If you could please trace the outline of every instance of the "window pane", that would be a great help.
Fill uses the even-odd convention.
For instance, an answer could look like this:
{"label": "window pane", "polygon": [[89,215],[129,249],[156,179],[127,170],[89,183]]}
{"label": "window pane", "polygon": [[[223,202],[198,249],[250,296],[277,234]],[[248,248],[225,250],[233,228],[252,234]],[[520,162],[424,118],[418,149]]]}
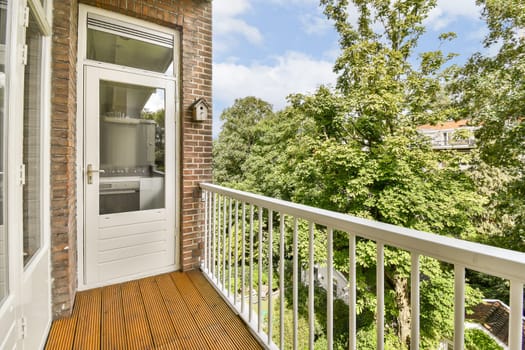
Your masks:
{"label": "window pane", "polygon": [[41,149],[41,70],[42,44],[42,37],[37,23],[31,13],[29,24],[26,33],[26,43],[28,47],[28,60],[25,68],[24,87],[24,110],[23,161],[26,167],[26,182],[23,192],[23,224],[24,230],[23,235],[24,265],[26,265],[39,249],[41,245]]}
{"label": "window pane", "polygon": [[93,29],[88,29],[87,48],[87,58],[94,60],[126,66],[141,69],[173,75],[173,48],[159,45],[131,38]]}
{"label": "window pane", "polygon": [[150,87],[105,81],[100,81],[100,168],[104,171],[101,175],[99,184],[100,214],[108,214],[132,211],[165,208],[165,127],[165,90]]}
{"label": "window pane", "polygon": [[7,13],[7,2],[0,0],[0,300],[2,300],[6,297],[8,288],[8,275],[7,234],[5,228],[5,208],[4,204],[5,194],[5,185],[4,176],[6,168],[5,163],[5,132],[4,124],[5,114],[6,92],[5,81],[5,56]]}

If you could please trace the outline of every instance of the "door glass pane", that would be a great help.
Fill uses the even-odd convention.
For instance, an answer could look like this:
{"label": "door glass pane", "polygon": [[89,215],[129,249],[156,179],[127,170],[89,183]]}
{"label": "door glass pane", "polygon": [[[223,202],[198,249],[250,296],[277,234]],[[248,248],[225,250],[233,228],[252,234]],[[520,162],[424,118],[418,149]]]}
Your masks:
{"label": "door glass pane", "polygon": [[87,58],[94,60],[126,66],[141,69],[173,75],[173,66],[174,52],[173,48],[107,32],[91,29],[88,29],[87,46]]}
{"label": "door glass pane", "polygon": [[26,167],[26,182],[23,191],[23,233],[24,265],[32,258],[41,246],[41,164],[41,75],[42,37],[35,19],[31,13],[30,17],[29,26],[26,31],[26,43],[28,47],[28,56],[24,79],[24,111],[23,144],[23,161]]}
{"label": "door glass pane", "polygon": [[165,131],[164,127],[165,105],[165,94],[164,89],[106,81],[100,81],[100,167],[102,171],[100,175],[99,192],[100,205],[99,210],[100,214],[105,214],[163,208],[165,199],[164,195],[165,191]]}
{"label": "door glass pane", "polygon": [[4,123],[5,115],[6,93],[5,56],[7,13],[7,2],[0,0],[0,301],[6,297],[8,285],[7,282],[8,273],[7,246],[7,234],[5,228],[5,207],[4,203],[5,197],[5,185],[4,176],[6,168],[5,163],[5,144]]}

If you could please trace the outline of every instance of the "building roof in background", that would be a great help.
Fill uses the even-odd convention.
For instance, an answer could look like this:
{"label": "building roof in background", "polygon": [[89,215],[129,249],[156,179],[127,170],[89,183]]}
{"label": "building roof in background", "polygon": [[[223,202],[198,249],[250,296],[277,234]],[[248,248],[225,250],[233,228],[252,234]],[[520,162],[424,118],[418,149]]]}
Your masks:
{"label": "building roof in background", "polygon": [[463,120],[453,121],[447,121],[435,124],[436,125],[428,124],[422,125],[417,128],[420,130],[443,130],[456,129],[471,126],[469,125],[468,124],[469,120],[465,119],[461,119]]}
{"label": "building roof in background", "polygon": [[[502,342],[508,345],[509,322],[510,308],[505,304],[499,300],[483,300],[482,302],[473,308],[473,314],[469,315],[466,315],[466,318],[476,322],[481,325]],[[525,329],[523,329],[524,336],[523,337],[523,346],[525,349]]]}

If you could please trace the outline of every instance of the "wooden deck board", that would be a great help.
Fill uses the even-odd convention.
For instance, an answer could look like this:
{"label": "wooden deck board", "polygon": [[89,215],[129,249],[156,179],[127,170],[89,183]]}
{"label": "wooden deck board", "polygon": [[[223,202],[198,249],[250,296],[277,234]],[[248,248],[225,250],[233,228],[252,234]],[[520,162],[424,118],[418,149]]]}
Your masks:
{"label": "wooden deck board", "polygon": [[149,324],[155,347],[159,347],[171,343],[178,343],[175,330],[173,326],[167,310],[156,282],[154,278],[147,278],[139,281],[139,283]]}
{"label": "wooden deck board", "polygon": [[49,334],[46,349],[52,350],[73,349],[114,349],[143,350],[147,349],[164,350],[191,349],[262,349],[241,320],[227,305],[201,274],[197,271],[189,274],[178,272],[156,276],[78,293],[71,317],[54,321]]}
{"label": "wooden deck board", "polygon": [[127,350],[126,333],[122,301],[122,294],[120,285],[113,285],[102,289],[102,324],[101,349],[108,350]]}
{"label": "wooden deck board", "polygon": [[179,340],[183,349],[196,349],[194,350],[206,349],[207,345],[200,332],[197,324],[192,317],[186,317],[191,313],[169,275],[162,275],[155,278],[156,279],[170,317],[179,337]]}
{"label": "wooden deck board", "polygon": [[123,308],[126,330],[128,345],[128,349],[132,350],[153,349],[154,345],[147,318],[138,281],[132,281],[122,285],[122,294]]}
{"label": "wooden deck board", "polygon": [[182,297],[188,306],[203,336],[211,349],[237,349],[237,348],[223,328],[221,326],[218,320],[210,309],[197,289],[188,277],[186,273],[174,272],[171,275]]}
{"label": "wooden deck board", "polygon": [[51,350],[72,349],[75,337],[76,329],[78,318],[78,314],[79,308],[74,307],[72,313],[70,317],[64,318],[54,321],[47,340],[46,349]]}
{"label": "wooden deck board", "polygon": [[249,330],[245,327],[243,322],[222,299],[218,293],[212,287],[201,273],[196,271],[191,271],[187,273],[187,275],[197,287],[200,292],[206,296],[204,299],[214,313],[220,320],[223,327],[232,339],[238,339],[242,340],[242,349],[260,349],[260,344],[254,339]]}
{"label": "wooden deck board", "polygon": [[73,350],[83,350],[100,349],[101,321],[101,289],[94,289],[79,295],[77,300],[79,309],[79,318],[77,322],[77,329],[73,346]]}

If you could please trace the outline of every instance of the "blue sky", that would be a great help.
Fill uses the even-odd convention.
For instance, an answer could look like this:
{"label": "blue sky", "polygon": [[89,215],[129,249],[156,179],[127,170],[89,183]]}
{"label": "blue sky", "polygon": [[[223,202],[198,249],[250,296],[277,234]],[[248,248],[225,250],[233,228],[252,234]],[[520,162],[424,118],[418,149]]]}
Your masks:
{"label": "blue sky", "polygon": [[[213,0],[214,35],[213,40],[213,85],[214,137],[221,131],[219,117],[223,110],[233,104],[235,99],[250,96],[256,96],[272,104],[276,111],[286,106],[286,96],[292,93],[312,93],[321,84],[335,85],[336,76],[332,71],[333,64],[339,54],[338,37],[331,23],[325,18],[318,0]],[[433,50],[439,48],[438,35],[443,32],[454,31],[458,34],[458,39],[441,47],[445,51],[460,53],[459,64],[474,52],[481,50],[481,41],[487,31],[484,23],[480,19],[480,10],[475,4],[475,0],[438,0],[438,5],[430,15],[426,23],[427,31],[421,43],[421,50]]]}

